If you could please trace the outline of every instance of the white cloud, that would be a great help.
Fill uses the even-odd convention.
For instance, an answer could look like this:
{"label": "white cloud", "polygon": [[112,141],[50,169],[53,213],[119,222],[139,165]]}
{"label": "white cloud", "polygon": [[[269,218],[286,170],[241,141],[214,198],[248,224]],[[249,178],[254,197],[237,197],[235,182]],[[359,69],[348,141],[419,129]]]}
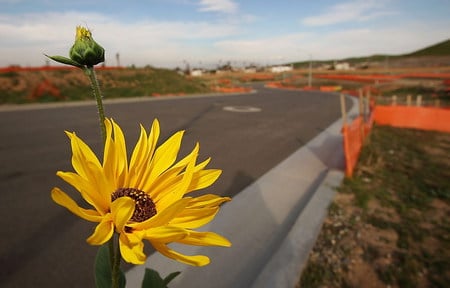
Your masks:
{"label": "white cloud", "polygon": [[238,5],[234,2],[230,0],[200,0],[199,4],[200,6],[199,10],[203,12],[216,12],[229,13],[233,13],[237,12],[238,8]]}
{"label": "white cloud", "polygon": [[435,25],[423,22],[409,22],[402,26],[385,28],[365,28],[344,30],[321,34],[312,35],[304,45],[304,49],[311,52],[314,59],[337,59],[360,56],[369,56],[375,54],[403,54],[417,50],[444,40],[448,38],[448,32],[446,28],[449,23],[445,25]]}
{"label": "white cloud", "polygon": [[45,63],[44,53],[51,55],[68,55],[68,51],[73,43],[75,34],[75,26],[79,25],[88,26],[92,31],[95,40],[105,47],[106,51],[107,63],[115,63],[115,53],[120,52],[123,65],[128,65],[132,64],[143,65],[147,64],[158,65],[175,62],[193,55],[197,55],[205,41],[238,34],[237,24],[223,23],[167,21],[143,21],[132,23],[121,23],[112,18],[96,13],[87,13],[69,12],[62,13],[29,14],[17,16],[0,15],[0,38],[3,39],[0,49],[0,66],[13,64],[28,65],[41,65]]}
{"label": "white cloud", "polygon": [[80,25],[88,26],[92,30],[94,37],[106,50],[106,65],[115,65],[115,53],[120,53],[121,62],[124,66],[134,64],[141,66],[148,64],[158,66],[171,67],[183,65],[183,60],[189,61],[192,65],[201,63],[218,63],[219,59],[224,61],[228,60],[267,63],[307,60],[310,53],[315,60],[338,59],[346,57],[371,55],[377,53],[386,53],[397,54],[410,52],[449,38],[448,37],[449,20],[435,21],[428,20],[424,21],[414,20],[390,27],[369,27],[320,33],[316,32],[312,29],[307,33],[298,33],[294,32],[276,35],[269,34],[265,37],[252,37],[249,22],[233,20],[208,22],[204,21],[162,21],[148,20],[130,23],[125,23],[103,14],[68,12],[64,13],[24,14],[16,16],[0,14],[0,38],[3,42],[0,46],[0,67],[13,64],[38,66],[46,63],[43,54],[67,56],[75,36],[75,26]]}
{"label": "white cloud", "polygon": [[304,18],[302,21],[303,24],[309,26],[323,26],[353,21],[365,21],[394,13],[396,12],[384,10],[385,1],[375,0],[357,0],[338,4],[331,7],[325,12],[321,14]]}
{"label": "white cloud", "polygon": [[307,37],[307,33],[295,33],[258,39],[238,40],[230,40],[218,41],[213,45],[224,55],[228,55],[235,59],[269,63],[276,62],[285,62],[297,59],[301,53],[299,49],[305,41]]}
{"label": "white cloud", "polygon": [[444,40],[448,38],[448,23],[410,22],[398,27],[382,28],[369,28],[351,29],[321,33],[314,32],[291,34],[261,39],[233,40],[219,41],[214,46],[224,55],[234,55],[238,59],[245,59],[262,63],[278,63],[290,61],[307,61],[311,55],[314,60],[329,60],[360,56],[369,56],[375,54],[403,54],[417,50]]}

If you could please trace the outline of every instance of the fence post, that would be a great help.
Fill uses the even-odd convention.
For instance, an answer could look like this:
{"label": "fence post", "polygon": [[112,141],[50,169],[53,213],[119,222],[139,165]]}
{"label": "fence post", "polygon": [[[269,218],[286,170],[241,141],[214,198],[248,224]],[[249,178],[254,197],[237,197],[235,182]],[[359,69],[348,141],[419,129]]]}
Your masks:
{"label": "fence post", "polygon": [[416,101],[416,106],[422,106],[422,95],[418,95]]}
{"label": "fence post", "polygon": [[361,143],[362,143],[365,137],[364,128],[365,117],[364,114],[364,102],[363,95],[363,91],[361,88],[357,91],[359,91],[359,117],[361,121],[360,129],[360,133]]}
{"label": "fence post", "polygon": [[397,97],[398,96],[394,95],[392,97],[392,104],[393,106],[397,105]]}
{"label": "fence post", "polygon": [[345,126],[347,121],[347,114],[346,110],[345,97],[343,93],[340,93],[340,97],[341,111],[342,118],[343,122],[343,126]]}
{"label": "fence post", "polygon": [[407,95],[407,106],[411,106],[412,101],[411,98],[412,100],[411,95]]}
{"label": "fence post", "polygon": [[359,98],[359,116],[362,116],[363,114],[364,107],[363,104],[363,91],[361,88],[358,90]]}

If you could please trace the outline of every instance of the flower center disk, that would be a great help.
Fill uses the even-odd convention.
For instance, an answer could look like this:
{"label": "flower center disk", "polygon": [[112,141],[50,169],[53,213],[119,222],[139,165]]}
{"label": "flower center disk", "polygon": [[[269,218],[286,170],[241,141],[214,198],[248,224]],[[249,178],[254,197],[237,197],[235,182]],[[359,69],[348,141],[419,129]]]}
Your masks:
{"label": "flower center disk", "polygon": [[127,197],[132,198],[135,202],[135,209],[133,214],[130,220],[137,222],[142,222],[152,217],[157,214],[156,207],[154,203],[147,193],[138,189],[132,188],[118,188],[111,196],[111,200],[112,202],[118,198],[123,197]]}

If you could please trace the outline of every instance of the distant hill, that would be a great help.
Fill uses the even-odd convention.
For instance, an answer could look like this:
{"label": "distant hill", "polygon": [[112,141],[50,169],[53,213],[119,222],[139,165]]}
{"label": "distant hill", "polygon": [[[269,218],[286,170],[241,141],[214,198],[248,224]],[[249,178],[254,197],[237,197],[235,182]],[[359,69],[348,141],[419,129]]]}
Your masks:
{"label": "distant hill", "polygon": [[450,56],[450,39],[447,40],[416,51],[402,56]]}
{"label": "distant hill", "polygon": [[[363,63],[380,63],[387,60],[392,61],[400,61],[410,59],[417,57],[450,57],[450,39],[446,40],[438,43],[421,49],[410,53],[397,55],[382,54],[378,54],[369,56],[357,57],[353,57],[341,59],[326,60],[320,61],[314,61],[314,63],[327,64],[331,64],[336,61],[341,62],[347,62],[353,65]],[[305,67],[310,62],[306,61],[292,63],[296,67]]]}

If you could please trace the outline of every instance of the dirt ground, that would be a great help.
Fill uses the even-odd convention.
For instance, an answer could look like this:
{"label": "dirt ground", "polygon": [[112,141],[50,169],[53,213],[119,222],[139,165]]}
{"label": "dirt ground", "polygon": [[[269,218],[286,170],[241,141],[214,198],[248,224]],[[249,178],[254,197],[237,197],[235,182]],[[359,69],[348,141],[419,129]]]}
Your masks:
{"label": "dirt ground", "polygon": [[[316,243],[304,268],[298,287],[446,287],[450,281],[450,187],[450,134],[391,128],[375,128],[369,144],[365,146],[354,178],[345,180],[335,197]],[[410,147],[403,147],[402,143],[386,147],[389,142],[399,142],[396,136],[410,143]],[[411,174],[403,180],[397,173]],[[382,138],[385,143],[377,143]]]}

